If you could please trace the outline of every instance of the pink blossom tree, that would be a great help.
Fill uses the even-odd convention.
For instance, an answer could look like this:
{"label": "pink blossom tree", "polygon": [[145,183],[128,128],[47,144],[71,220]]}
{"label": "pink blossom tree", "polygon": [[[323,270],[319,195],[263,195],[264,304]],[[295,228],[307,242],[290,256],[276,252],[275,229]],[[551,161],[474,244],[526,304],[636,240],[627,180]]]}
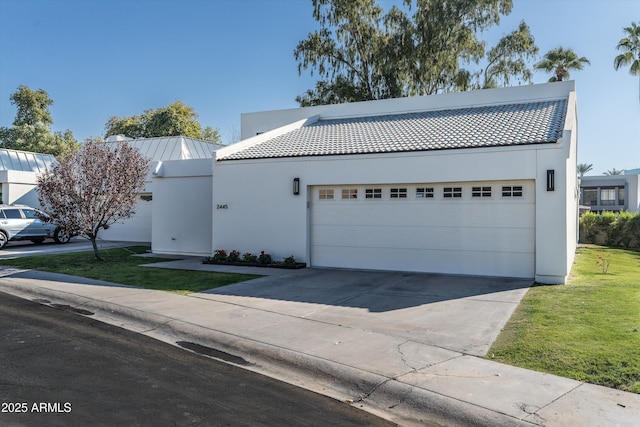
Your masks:
{"label": "pink blossom tree", "polygon": [[102,261],[96,242],[100,229],[106,229],[118,220],[128,218],[133,215],[139,192],[143,189],[150,161],[142,155],[140,151],[124,142],[117,144],[108,144],[89,140],[75,154],[57,164],[50,173],[40,176],[38,180],[39,200],[44,212],[71,235],[82,235],[90,240],[97,260]]}

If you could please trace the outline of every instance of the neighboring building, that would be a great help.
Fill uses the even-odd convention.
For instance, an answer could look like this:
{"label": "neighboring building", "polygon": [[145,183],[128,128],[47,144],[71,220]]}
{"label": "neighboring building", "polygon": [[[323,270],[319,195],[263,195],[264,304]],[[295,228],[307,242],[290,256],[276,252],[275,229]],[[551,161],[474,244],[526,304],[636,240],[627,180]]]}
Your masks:
{"label": "neighboring building", "polygon": [[42,174],[52,170],[56,160],[54,156],[47,154],[43,154],[7,149],[0,149],[0,204],[22,204],[34,207],[39,207],[38,195],[36,190],[37,184],[37,177]]}
{"label": "neighboring building", "polygon": [[[116,144],[124,141],[140,150],[151,162],[150,170],[134,216],[113,225],[108,229],[100,232],[100,238],[106,240],[152,243],[152,252],[161,253],[211,254],[210,230],[211,204],[211,165],[214,151],[223,145],[181,136],[137,139],[130,139],[120,136],[111,138],[106,142]],[[200,223],[193,218],[188,212],[197,212],[201,217]]]}
{"label": "neighboring building", "polygon": [[292,255],[311,266],[534,278],[541,283],[565,283],[573,262],[577,239],[578,188],[576,168],[577,122],[575,87],[571,81],[517,87],[252,113],[242,115],[242,141],[216,151],[213,169],[213,248],[256,253],[264,249],[277,260]]}
{"label": "neighboring building", "polygon": [[627,174],[626,171],[624,175],[598,176],[583,176],[580,180],[580,205],[589,207],[592,212],[613,211],[628,211],[634,213],[640,211],[640,176],[638,173],[632,174]]}

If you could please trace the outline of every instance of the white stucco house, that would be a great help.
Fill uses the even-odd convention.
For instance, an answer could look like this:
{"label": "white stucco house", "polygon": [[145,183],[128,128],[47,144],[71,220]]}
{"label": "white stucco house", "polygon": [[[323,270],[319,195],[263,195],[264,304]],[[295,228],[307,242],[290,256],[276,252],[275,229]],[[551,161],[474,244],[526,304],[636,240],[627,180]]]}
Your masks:
{"label": "white stucco house", "polygon": [[251,113],[242,115],[242,141],[215,151],[212,182],[212,248],[257,253],[264,249],[277,260],[291,255],[313,267],[373,269],[532,278],[543,283],[564,283],[570,271],[577,242],[578,184],[576,170],[577,121],[575,84],[571,81],[527,86]]}
{"label": "white stucco house", "polygon": [[53,155],[6,149],[0,149],[0,203],[9,204],[22,204],[34,207],[39,207],[38,195],[36,189],[38,176],[52,170],[56,160]]}
{"label": "white stucco house", "polygon": [[[211,227],[212,193],[211,180],[213,152],[223,146],[206,141],[181,136],[135,139],[118,136],[110,138],[107,143],[117,144],[123,141],[137,148],[151,161],[150,169],[133,218],[123,220],[100,232],[100,238],[105,240],[135,242],[152,242],[152,252],[197,255],[211,254]],[[198,227],[194,227],[194,220],[199,217],[205,219],[197,221]]]}

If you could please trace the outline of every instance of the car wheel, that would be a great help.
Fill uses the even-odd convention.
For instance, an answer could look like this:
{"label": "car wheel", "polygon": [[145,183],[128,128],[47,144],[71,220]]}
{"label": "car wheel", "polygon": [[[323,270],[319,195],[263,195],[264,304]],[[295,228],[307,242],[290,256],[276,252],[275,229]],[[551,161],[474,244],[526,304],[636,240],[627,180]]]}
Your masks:
{"label": "car wheel", "polygon": [[30,240],[35,244],[42,244],[44,242],[45,238],[35,238]]}
{"label": "car wheel", "polygon": [[64,229],[60,228],[57,228],[54,234],[54,239],[56,243],[58,243],[62,244],[67,243],[70,241],[71,237]]}
{"label": "car wheel", "polygon": [[0,231],[0,249],[4,248],[6,245],[8,241],[7,235],[2,231]]}

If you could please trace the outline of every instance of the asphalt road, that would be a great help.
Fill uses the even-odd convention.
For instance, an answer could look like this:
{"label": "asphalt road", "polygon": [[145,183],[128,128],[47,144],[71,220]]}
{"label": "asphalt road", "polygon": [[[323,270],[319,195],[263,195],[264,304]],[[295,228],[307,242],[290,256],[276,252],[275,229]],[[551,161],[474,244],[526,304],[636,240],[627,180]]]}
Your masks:
{"label": "asphalt road", "polygon": [[86,316],[0,293],[0,426],[245,426],[249,425],[326,426],[387,426],[391,424],[346,404],[144,336],[96,321]]}

